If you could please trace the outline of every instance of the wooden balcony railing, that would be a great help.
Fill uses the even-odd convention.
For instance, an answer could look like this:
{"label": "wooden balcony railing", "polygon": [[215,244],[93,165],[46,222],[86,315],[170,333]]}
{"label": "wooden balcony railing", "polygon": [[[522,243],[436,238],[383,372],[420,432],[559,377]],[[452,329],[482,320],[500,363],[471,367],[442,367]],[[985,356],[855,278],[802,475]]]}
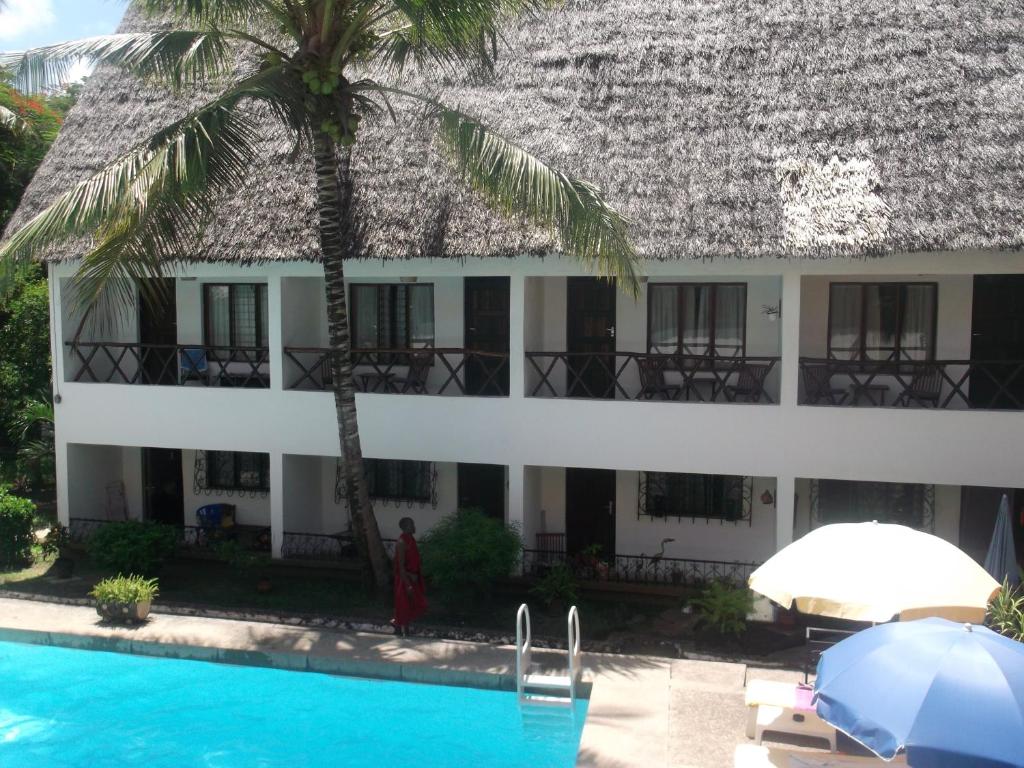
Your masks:
{"label": "wooden balcony railing", "polygon": [[[375,393],[449,395],[507,397],[509,392],[509,353],[497,353],[455,348],[418,348],[413,350],[379,349],[360,349],[351,353],[357,391]],[[313,347],[286,347],[284,351],[287,390],[326,390],[330,388],[332,377],[328,349]]]}
{"label": "wooden balcony railing", "polygon": [[1024,360],[1001,360],[997,361],[955,360],[889,361],[801,358],[799,362],[801,375],[800,404],[860,407],[893,407],[957,409],[1024,410]]}
{"label": "wooden balcony railing", "polygon": [[79,382],[114,383],[123,384],[215,386],[258,388],[266,388],[270,386],[269,351],[267,347],[232,347],[193,345],[147,344],[124,342],[66,342],[72,354],[72,381]]}
{"label": "wooden balcony railing", "polygon": [[556,397],[685,401],[773,403],[777,401],[777,386],[771,374],[779,362],[779,357],[721,357],[623,352],[605,353],[527,352],[528,394],[534,397]]}

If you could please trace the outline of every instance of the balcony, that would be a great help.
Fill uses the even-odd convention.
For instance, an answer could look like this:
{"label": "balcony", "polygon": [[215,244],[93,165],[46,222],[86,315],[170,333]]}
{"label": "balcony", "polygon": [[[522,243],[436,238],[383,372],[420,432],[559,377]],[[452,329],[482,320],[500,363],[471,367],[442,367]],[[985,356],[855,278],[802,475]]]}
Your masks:
{"label": "balcony", "polygon": [[1024,410],[1024,360],[992,360],[849,361],[830,359],[800,358],[801,404],[858,407],[888,407],[953,409]]}
{"label": "balcony", "polygon": [[70,353],[70,364],[67,371],[71,381],[82,382],[124,384],[221,387],[266,388],[270,387],[269,347],[235,347],[168,344],[149,344],[125,342],[94,342],[74,341],[65,343]]}
{"label": "balcony", "polygon": [[[489,352],[459,348],[419,348],[414,350],[402,349],[361,349],[352,353],[352,361],[357,391],[367,393],[507,397],[509,393],[509,353]],[[322,347],[284,347],[286,389],[324,391],[331,389],[332,379],[329,358],[330,350]]]}
{"label": "balcony", "polygon": [[773,403],[778,401],[777,377],[771,376],[781,359],[777,357],[713,357],[693,355],[653,354],[629,352],[613,353],[527,352],[528,397],[618,399],[699,402],[728,402]]}

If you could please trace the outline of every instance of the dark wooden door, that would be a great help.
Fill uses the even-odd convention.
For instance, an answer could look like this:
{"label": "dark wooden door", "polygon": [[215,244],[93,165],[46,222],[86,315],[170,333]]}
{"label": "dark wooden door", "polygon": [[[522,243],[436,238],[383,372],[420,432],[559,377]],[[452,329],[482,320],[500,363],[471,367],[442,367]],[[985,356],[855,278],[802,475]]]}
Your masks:
{"label": "dark wooden door", "polygon": [[507,396],[509,392],[509,366],[508,362],[510,323],[510,277],[471,277],[464,280],[465,346],[467,350],[492,353],[503,353],[505,357],[467,356],[465,367],[465,383],[467,395]]}
{"label": "dark wooden door", "polygon": [[971,357],[972,361],[1017,361],[974,368],[970,380],[970,400],[973,408],[1024,409],[1024,369],[1017,364],[1024,359],[1024,275],[978,275],[974,277]]}
{"label": "dark wooden door", "polygon": [[607,560],[613,559],[615,554],[615,507],[616,473],[612,470],[567,468],[565,477],[566,505],[566,552],[571,556],[589,547],[596,545],[600,547],[600,557]]}
{"label": "dark wooden door", "polygon": [[460,463],[457,468],[458,506],[459,510],[474,509],[482,511],[485,515],[501,522],[505,520],[505,465],[469,464]]}
{"label": "dark wooden door", "polygon": [[184,497],[181,450],[173,449],[143,448],[144,497],[144,511],[146,520],[172,525],[180,526],[184,524]]}
{"label": "dark wooden door", "polygon": [[151,279],[155,285],[152,294],[154,298],[149,301],[141,300],[139,312],[139,333],[141,365],[141,380],[147,384],[178,384],[177,333],[177,324],[175,282],[173,278]]}
{"label": "dark wooden door", "polygon": [[[590,277],[569,277],[567,287],[567,342],[569,355],[568,376],[568,393],[569,397],[604,398],[615,398],[615,354],[616,291],[614,281]],[[578,356],[571,353],[585,353]]]}

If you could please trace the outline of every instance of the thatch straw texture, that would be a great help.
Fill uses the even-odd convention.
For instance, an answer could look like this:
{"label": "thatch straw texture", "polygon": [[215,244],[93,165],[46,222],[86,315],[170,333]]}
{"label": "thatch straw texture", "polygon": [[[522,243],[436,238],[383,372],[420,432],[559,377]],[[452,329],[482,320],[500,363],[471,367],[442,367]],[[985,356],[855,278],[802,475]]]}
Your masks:
{"label": "thatch straw texture", "polygon": [[[508,50],[493,80],[470,83],[459,77],[412,78],[412,83],[475,115],[557,166],[595,182],[630,220],[640,255],[655,259],[867,256],[902,251],[1023,248],[1024,240],[1024,14],[1018,0],[838,0],[741,2],[726,0],[575,0],[508,31]],[[496,218],[448,170],[446,161],[408,109],[397,126],[382,118],[362,133],[355,157],[370,258],[501,256],[551,251],[547,234]],[[310,160],[289,161],[289,145],[271,132],[249,186],[219,208],[200,259],[254,261],[318,257]],[[94,78],[28,192],[14,224],[22,222],[56,193],[183,109],[181,103],[106,71]]]}

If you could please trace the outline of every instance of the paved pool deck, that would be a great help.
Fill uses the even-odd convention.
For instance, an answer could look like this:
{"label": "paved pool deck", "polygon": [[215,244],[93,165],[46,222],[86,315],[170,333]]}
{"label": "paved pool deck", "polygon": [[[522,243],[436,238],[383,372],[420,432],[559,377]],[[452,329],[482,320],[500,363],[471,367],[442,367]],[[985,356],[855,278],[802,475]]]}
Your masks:
{"label": "paved pool deck", "polygon": [[[419,682],[458,684],[514,690],[514,647],[458,641],[418,639],[237,620],[153,613],[147,623],[130,628],[102,624],[93,608],[0,597],[0,639],[242,664],[252,664]],[[748,677],[796,680],[799,673],[775,670],[754,670],[742,664],[667,659],[655,657],[584,653],[585,680],[593,685],[577,765],[596,768],[633,766],[679,768],[728,768],[736,744],[745,743],[743,689]],[[534,651],[534,660],[553,669],[564,663],[564,652]]]}

